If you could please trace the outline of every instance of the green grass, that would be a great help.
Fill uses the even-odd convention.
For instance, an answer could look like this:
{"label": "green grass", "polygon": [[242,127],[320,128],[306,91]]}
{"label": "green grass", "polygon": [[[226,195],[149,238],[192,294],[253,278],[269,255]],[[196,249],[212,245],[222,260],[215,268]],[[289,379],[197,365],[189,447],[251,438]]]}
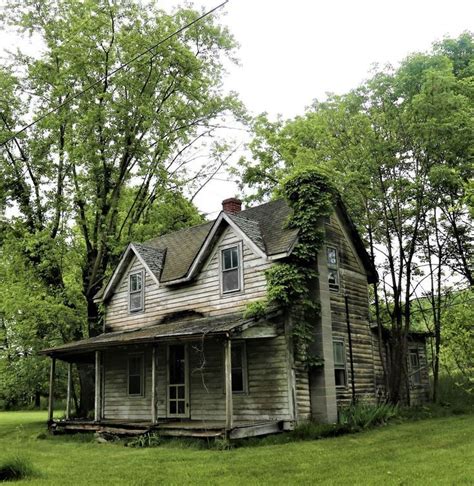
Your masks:
{"label": "green grass", "polygon": [[128,448],[119,443],[97,444],[88,437],[61,436],[41,438],[46,418],[45,412],[0,412],[0,461],[7,457],[24,456],[40,475],[16,483],[65,485],[70,484],[309,484],[413,485],[474,484],[474,415],[464,415],[402,423],[371,430],[367,432],[315,441],[305,441],[257,447],[243,447],[227,451],[181,448],[168,444],[154,448]]}

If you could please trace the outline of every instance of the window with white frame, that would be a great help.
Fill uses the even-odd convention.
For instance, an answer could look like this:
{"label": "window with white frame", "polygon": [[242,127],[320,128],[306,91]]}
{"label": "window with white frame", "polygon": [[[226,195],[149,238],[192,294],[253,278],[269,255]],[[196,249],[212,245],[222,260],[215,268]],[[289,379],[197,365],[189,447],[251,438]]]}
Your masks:
{"label": "window with white frame", "polygon": [[144,306],[144,283],[143,272],[139,271],[129,275],[129,312],[135,312],[142,311]]}
{"label": "window with white frame", "polygon": [[421,376],[420,363],[418,349],[414,348],[409,350],[409,360],[410,378],[410,382],[414,385],[421,385]]}
{"label": "window with white frame", "polygon": [[346,387],[347,383],[346,358],[345,345],[343,340],[334,340],[333,343],[334,365],[335,375],[335,383],[336,387]]}
{"label": "window with white frame", "polygon": [[227,248],[221,250],[222,293],[227,293],[241,290],[241,267],[240,248],[238,245]]}
{"label": "window with white frame", "polygon": [[144,358],[142,354],[136,355],[130,355],[128,358],[128,377],[127,381],[128,385],[128,395],[133,396],[144,396]]}
{"label": "window with white frame", "polygon": [[330,290],[337,291],[339,290],[339,268],[338,253],[336,248],[327,246],[327,258],[328,274],[328,278],[329,286]]}
{"label": "window with white frame", "polygon": [[235,393],[245,393],[247,390],[247,372],[246,353],[245,342],[239,343],[232,343],[231,352],[231,360],[232,382],[232,391]]}

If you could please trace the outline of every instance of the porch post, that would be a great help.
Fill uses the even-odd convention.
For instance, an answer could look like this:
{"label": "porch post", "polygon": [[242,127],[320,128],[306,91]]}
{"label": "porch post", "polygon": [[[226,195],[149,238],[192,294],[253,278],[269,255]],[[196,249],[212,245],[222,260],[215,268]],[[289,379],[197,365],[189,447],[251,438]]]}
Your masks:
{"label": "porch post", "polygon": [[54,397],[54,384],[55,374],[56,358],[52,357],[51,359],[50,374],[49,389],[48,412],[48,423],[51,423],[53,420]]}
{"label": "porch post", "polygon": [[227,336],[225,342],[224,348],[225,354],[225,388],[226,410],[226,431],[230,431],[233,426],[233,408],[232,385],[232,374],[231,351],[231,341],[229,336]]}
{"label": "porch post", "polygon": [[151,376],[152,380],[151,397],[151,411],[152,423],[156,423],[157,419],[156,402],[156,348],[155,344],[152,348],[152,361]]}
{"label": "porch post", "polygon": [[101,418],[100,416],[101,404],[101,352],[96,350],[95,355],[95,411],[94,418],[95,422],[99,422]]}
{"label": "porch post", "polygon": [[71,392],[72,388],[72,363],[68,363],[67,382],[67,387],[66,408],[66,419],[69,420],[70,418]]}

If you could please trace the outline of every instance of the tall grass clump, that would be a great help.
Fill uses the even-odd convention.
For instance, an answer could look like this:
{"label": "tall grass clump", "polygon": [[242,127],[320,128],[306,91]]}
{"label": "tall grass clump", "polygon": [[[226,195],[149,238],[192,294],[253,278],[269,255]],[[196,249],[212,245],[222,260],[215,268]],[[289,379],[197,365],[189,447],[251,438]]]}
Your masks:
{"label": "tall grass clump", "polygon": [[354,430],[361,429],[366,429],[375,426],[384,424],[389,420],[397,416],[398,414],[398,406],[386,403],[378,404],[370,404],[358,403],[358,404],[342,407],[339,411],[339,423],[345,425]]}
{"label": "tall grass clump", "polygon": [[31,477],[36,475],[36,472],[31,464],[29,460],[24,457],[18,456],[14,456],[16,457],[7,458],[1,461],[0,462],[0,482],[7,481],[12,481],[24,479]]}

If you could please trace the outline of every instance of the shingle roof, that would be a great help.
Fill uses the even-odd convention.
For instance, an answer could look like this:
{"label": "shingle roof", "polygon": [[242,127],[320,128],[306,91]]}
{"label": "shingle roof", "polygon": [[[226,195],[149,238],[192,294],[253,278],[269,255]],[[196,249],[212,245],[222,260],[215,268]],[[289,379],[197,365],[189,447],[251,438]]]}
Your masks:
{"label": "shingle roof", "polygon": [[40,354],[55,356],[60,356],[126,344],[133,344],[158,341],[163,339],[177,337],[206,336],[217,335],[239,330],[244,324],[248,327],[253,325],[257,325],[259,321],[252,319],[244,319],[241,312],[239,313],[216,317],[207,317],[195,319],[186,319],[179,321],[154,325],[144,328],[127,331],[108,332],[97,336],[69,343],[52,348],[41,350]]}
{"label": "shingle roof", "polygon": [[154,248],[143,244],[137,243],[132,244],[147,265],[150,271],[152,271],[159,282],[164,263],[166,253],[166,249],[162,249]]}
{"label": "shingle roof", "polygon": [[[295,242],[297,235],[297,230],[286,228],[286,221],[292,212],[285,200],[277,200],[244,210],[235,215],[227,214],[231,219],[255,244],[259,248],[268,255],[273,255],[289,251]],[[167,234],[144,243],[145,246],[160,249],[166,249],[166,255],[161,277],[161,282],[167,282],[184,277],[187,273],[210,231],[214,222],[210,222]]]}

